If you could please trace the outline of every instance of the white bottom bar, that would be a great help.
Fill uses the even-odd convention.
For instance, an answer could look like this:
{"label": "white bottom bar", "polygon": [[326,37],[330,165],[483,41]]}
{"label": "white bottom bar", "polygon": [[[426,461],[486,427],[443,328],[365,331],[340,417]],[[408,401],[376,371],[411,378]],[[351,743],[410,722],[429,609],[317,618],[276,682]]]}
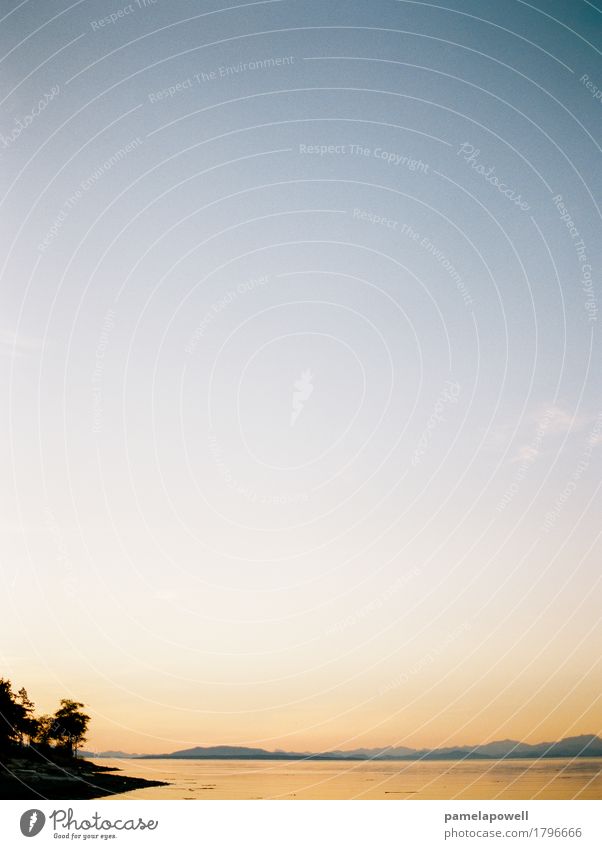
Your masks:
{"label": "white bottom bar", "polygon": [[[82,802],[0,801],[0,845],[8,849],[29,845],[28,840],[35,839],[34,846],[95,845],[130,845],[154,847],[199,846],[226,849],[230,847],[260,847],[264,849],[314,849],[324,847],[340,849],[371,849],[382,846],[433,849],[440,847],[508,847],[543,846],[597,849],[602,846],[602,801],[471,802],[425,801],[215,801],[194,800],[130,801],[92,800]],[[33,835],[23,835],[21,824],[26,831],[31,828]]]}

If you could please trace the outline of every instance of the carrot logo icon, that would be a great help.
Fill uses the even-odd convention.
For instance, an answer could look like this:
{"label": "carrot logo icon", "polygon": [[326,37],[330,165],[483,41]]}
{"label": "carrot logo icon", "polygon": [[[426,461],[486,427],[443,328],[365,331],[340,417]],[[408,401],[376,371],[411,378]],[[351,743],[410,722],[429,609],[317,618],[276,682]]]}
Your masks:
{"label": "carrot logo icon", "polygon": [[314,387],[312,382],[314,377],[309,369],[302,372],[301,376],[294,384],[294,389],[292,399],[292,409],[290,423],[291,427],[294,426],[307,401],[313,392]]}
{"label": "carrot logo icon", "polygon": [[45,824],[45,815],[40,809],[30,809],[23,813],[20,820],[20,828],[23,835],[29,837],[35,836],[41,832]]}

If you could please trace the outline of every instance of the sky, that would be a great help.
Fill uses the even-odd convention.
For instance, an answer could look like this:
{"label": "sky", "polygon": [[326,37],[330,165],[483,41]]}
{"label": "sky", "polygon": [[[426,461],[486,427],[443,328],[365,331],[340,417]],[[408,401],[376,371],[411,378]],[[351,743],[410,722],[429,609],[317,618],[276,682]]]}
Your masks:
{"label": "sky", "polygon": [[600,386],[600,221],[601,9],[598,2],[357,2],[273,0],[224,6],[214,2],[47,2],[10,2],[0,14],[0,378],[2,409],[0,674],[27,688],[39,711],[53,711],[62,696],[82,700],[93,717],[88,748],[155,752],[222,743],[302,750],[384,745],[443,746],[509,738],[533,742],[601,731],[600,504],[602,409]]}

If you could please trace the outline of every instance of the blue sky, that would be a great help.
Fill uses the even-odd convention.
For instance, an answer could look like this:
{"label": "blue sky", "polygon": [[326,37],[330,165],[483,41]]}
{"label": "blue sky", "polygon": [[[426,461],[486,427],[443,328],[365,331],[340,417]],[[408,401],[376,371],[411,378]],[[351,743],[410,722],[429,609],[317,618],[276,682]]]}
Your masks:
{"label": "blue sky", "polygon": [[2,77],[0,125],[2,258],[1,377],[4,396],[1,552],[8,610],[3,669],[47,709],[59,695],[78,696],[94,711],[94,746],[163,751],[169,745],[222,742],[311,747],[392,742],[433,746],[508,736],[536,739],[595,730],[599,636],[599,497],[601,434],[599,308],[600,11],[594,3],[546,3],[296,2],[292,0],[234,5],[188,2],[115,4],[47,2],[6,4],[0,38]]}

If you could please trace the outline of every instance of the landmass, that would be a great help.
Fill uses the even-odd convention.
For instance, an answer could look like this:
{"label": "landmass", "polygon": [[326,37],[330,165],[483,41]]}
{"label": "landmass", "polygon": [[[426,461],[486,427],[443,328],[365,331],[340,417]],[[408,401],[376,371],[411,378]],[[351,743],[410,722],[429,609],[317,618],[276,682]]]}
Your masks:
{"label": "landmass", "polygon": [[0,761],[0,798],[4,800],[11,799],[46,799],[50,800],[63,799],[87,800],[149,787],[163,785],[168,782],[152,781],[122,775],[120,769],[94,764],[83,758],[69,758],[55,757],[51,759],[34,750],[25,748],[13,754],[6,754]]}
{"label": "landmass", "polygon": [[565,738],[559,741],[528,744],[512,740],[504,740],[478,745],[470,745],[433,749],[417,749],[389,746],[378,748],[367,748],[318,752],[300,752],[224,745],[204,747],[200,746],[168,753],[154,754],[133,754],[109,752],[81,752],[87,757],[101,758],[105,757],[139,759],[285,760],[454,760],[476,759],[489,760],[532,758],[569,758],[602,757],[602,738],[589,734]]}

